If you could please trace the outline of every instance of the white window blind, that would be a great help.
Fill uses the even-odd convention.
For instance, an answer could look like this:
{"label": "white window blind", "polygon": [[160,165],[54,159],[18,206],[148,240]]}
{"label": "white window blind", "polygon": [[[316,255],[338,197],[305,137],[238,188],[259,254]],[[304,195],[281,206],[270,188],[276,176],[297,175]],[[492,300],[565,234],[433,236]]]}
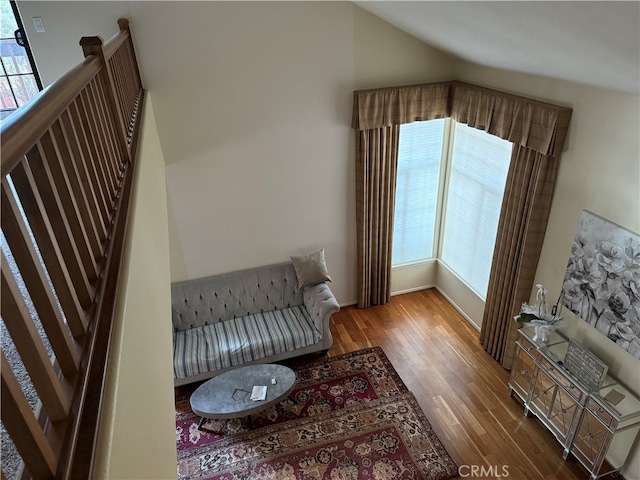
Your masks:
{"label": "white window blind", "polygon": [[396,266],[423,261],[434,257],[433,250],[442,154],[445,120],[440,119],[400,125],[400,134],[397,174],[393,245],[392,254],[392,265]]}
{"label": "white window blind", "polygon": [[480,130],[456,123],[450,165],[446,198],[440,259],[482,297],[486,297],[490,270],[505,184],[511,156],[512,144],[497,137]]}

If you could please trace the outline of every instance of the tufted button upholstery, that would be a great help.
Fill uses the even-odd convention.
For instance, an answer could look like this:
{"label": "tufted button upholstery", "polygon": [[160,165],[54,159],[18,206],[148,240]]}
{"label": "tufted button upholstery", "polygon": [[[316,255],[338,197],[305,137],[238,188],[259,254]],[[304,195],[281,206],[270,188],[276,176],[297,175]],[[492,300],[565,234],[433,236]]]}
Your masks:
{"label": "tufted button upholstery", "polygon": [[303,299],[305,305],[318,331],[322,331],[323,323],[327,321],[333,313],[339,312],[339,306],[332,292],[327,284],[323,283],[304,288]]}
{"label": "tufted button upholstery", "polygon": [[252,314],[303,304],[303,292],[294,290],[297,280],[293,265],[289,262],[278,264],[176,283],[171,286],[173,319],[175,330],[180,331],[214,322],[223,321]]}
{"label": "tufted button upholstery", "polygon": [[[339,306],[328,285],[324,283],[304,288],[302,292],[296,290],[297,278],[292,263],[283,263],[172,284],[172,303],[174,332],[174,384],[178,386],[208,378],[240,364],[251,361],[271,362],[309,353],[328,350],[334,342],[330,329],[330,316],[339,310]],[[294,342],[288,337],[295,332],[301,337]],[[224,343],[219,341],[220,337],[210,333],[219,331],[225,339]],[[259,358],[252,356],[257,352],[262,352]],[[234,331],[235,338],[228,337]]]}

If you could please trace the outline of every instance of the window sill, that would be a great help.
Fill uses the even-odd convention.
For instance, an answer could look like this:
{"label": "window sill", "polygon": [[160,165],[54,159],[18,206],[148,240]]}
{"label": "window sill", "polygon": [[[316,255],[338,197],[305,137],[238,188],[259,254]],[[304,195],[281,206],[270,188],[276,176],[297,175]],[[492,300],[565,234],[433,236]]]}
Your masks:
{"label": "window sill", "polygon": [[391,269],[393,270],[391,271],[398,270],[399,270],[411,268],[428,265],[435,263],[438,263],[438,259],[434,258],[424,260],[396,265],[392,265]]}

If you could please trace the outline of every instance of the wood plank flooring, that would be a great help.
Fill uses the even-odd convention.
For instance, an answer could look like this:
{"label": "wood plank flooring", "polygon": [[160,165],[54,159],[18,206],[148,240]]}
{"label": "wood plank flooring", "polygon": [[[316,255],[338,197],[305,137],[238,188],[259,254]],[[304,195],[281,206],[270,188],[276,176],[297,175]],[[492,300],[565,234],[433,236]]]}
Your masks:
{"label": "wood plank flooring", "polygon": [[[534,479],[587,480],[590,474],[574,459],[562,460],[562,447],[537,419],[523,416],[523,405],[519,399],[510,397],[507,385],[509,373],[487,354],[479,342],[479,334],[435,288],[402,295],[394,296],[388,304],[364,309],[346,307],[332,317],[333,346],[328,355],[332,356],[373,346],[381,346],[403,380],[416,397],[438,436],[459,466],[466,465],[460,473],[467,478],[508,478],[516,480]],[[485,476],[471,476],[473,465],[484,468]],[[610,476],[604,478],[623,478]]]}

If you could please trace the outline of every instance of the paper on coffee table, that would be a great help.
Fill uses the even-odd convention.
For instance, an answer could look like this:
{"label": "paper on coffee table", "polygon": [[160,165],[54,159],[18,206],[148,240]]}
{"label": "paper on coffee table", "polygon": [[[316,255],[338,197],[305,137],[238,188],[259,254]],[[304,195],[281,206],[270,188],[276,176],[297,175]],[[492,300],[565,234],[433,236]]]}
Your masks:
{"label": "paper on coffee table", "polygon": [[254,386],[252,390],[251,399],[253,401],[257,401],[266,400],[267,386]]}

